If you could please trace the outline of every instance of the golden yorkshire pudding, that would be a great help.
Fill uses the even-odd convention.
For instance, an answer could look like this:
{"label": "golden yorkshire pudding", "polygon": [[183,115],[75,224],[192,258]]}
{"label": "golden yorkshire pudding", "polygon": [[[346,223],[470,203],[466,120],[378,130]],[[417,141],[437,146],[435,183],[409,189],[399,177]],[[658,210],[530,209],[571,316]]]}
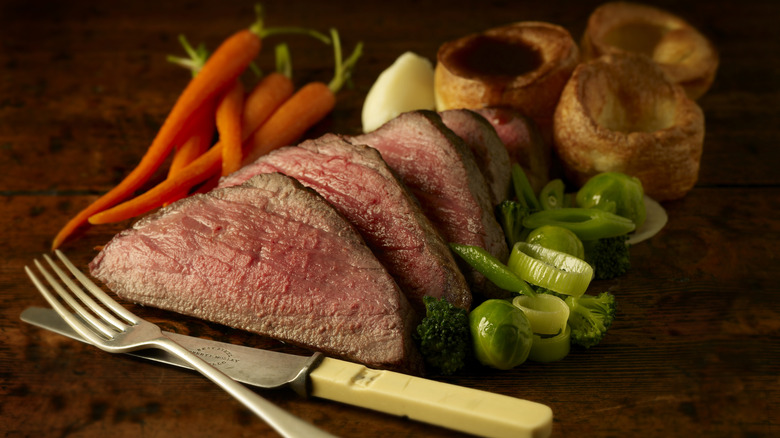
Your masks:
{"label": "golden yorkshire pudding", "polygon": [[682,87],[671,82],[658,65],[645,55],[625,53],[605,56],[579,65],[564,89],[554,116],[553,132],[554,146],[567,177],[580,186],[592,176],[603,171],[617,171],[638,177],[642,182],[646,194],[657,201],[681,198],[692,188],[697,180],[704,136],[704,116],[699,106],[686,95]]}
{"label": "golden yorkshire pudding", "polygon": [[568,31],[559,26],[541,22],[519,22],[470,35],[444,43],[438,51],[434,77],[434,87],[437,110],[462,108],[477,109],[494,106],[505,106],[513,108],[542,124],[550,122],[562,89],[579,60],[579,49]]}
{"label": "golden yorkshire pudding", "polygon": [[714,80],[719,61],[718,53],[712,43],[693,26],[681,18],[666,11],[646,5],[624,2],[614,2],[604,4],[596,9],[589,18],[581,43],[581,47],[583,60],[590,60],[605,54],[627,52],[642,53],[649,56],[660,66],[673,82],[681,84],[690,98],[697,99],[707,91]]}

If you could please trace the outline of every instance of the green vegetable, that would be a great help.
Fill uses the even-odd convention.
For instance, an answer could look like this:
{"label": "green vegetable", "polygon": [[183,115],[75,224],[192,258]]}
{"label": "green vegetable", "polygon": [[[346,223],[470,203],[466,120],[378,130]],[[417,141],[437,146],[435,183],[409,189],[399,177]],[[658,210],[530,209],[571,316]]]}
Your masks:
{"label": "green vegetable", "polygon": [[643,187],[640,179],[618,172],[605,172],[596,175],[589,179],[580,189],[577,193],[576,200],[579,206],[585,208],[597,208],[630,219],[637,228],[641,227],[646,218]]}
{"label": "green vegetable", "polygon": [[414,336],[427,366],[438,371],[444,375],[453,374],[465,366],[466,360],[471,352],[471,333],[469,325],[469,318],[466,310],[454,306],[445,300],[427,296],[422,298],[426,308],[426,315],[416,329]]}
{"label": "green vegetable", "polygon": [[521,278],[529,283],[549,289],[562,294],[577,296],[581,295],[585,292],[593,277],[593,269],[583,260],[565,253],[553,250],[538,245],[520,242],[512,248],[507,266]]}
{"label": "green vegetable", "polygon": [[563,227],[572,231],[582,240],[593,240],[627,234],[635,229],[635,225],[630,219],[596,208],[561,208],[557,209],[540,211],[527,216],[523,220],[523,226],[533,229],[546,225],[554,225]]}
{"label": "green vegetable", "polygon": [[574,232],[566,228],[552,225],[545,225],[531,231],[525,241],[532,244],[537,244],[550,249],[566,253],[581,259],[584,258],[584,250],[583,243]]}
{"label": "green vegetable", "polygon": [[616,311],[616,304],[615,297],[608,292],[603,292],[596,296],[590,295],[584,295],[580,297],[567,297],[565,301],[570,308],[569,324],[571,327],[571,343],[588,348],[596,345],[602,340],[615,317]]}
{"label": "green vegetable", "polygon": [[539,195],[539,199],[542,209],[549,210],[563,207],[565,202],[564,195],[565,186],[563,181],[560,179],[555,179],[548,182],[542,189]]}
{"label": "green vegetable", "polygon": [[529,230],[523,226],[523,219],[531,213],[531,210],[519,202],[507,200],[502,202],[496,207],[497,211],[497,218],[504,232],[509,248],[517,242],[525,240]]}
{"label": "green vegetable", "polygon": [[450,248],[471,266],[500,288],[508,291],[533,295],[535,294],[534,290],[523,280],[519,277],[505,265],[481,247],[451,243]]}
{"label": "green vegetable", "polygon": [[563,299],[557,296],[550,294],[539,294],[534,296],[519,295],[513,298],[512,304],[522,310],[528,319],[533,333],[543,335],[555,335],[565,330],[570,313],[570,309]]}
{"label": "green vegetable", "polygon": [[503,370],[511,369],[523,363],[528,357],[533,340],[533,336],[528,319],[522,311],[506,300],[490,299],[482,303],[470,313],[469,319],[475,357],[484,365]]}
{"label": "green vegetable", "polygon": [[532,210],[541,210],[541,206],[533,189],[522,167],[518,164],[513,164],[511,171],[513,186],[518,202],[523,206]]}
{"label": "green vegetable", "polygon": [[612,279],[624,275],[631,267],[629,246],[627,243],[628,236],[625,235],[589,241],[582,241],[585,254],[584,259],[593,267],[595,279]]}
{"label": "green vegetable", "polygon": [[545,363],[557,361],[562,359],[570,353],[571,339],[571,327],[567,324],[565,329],[553,336],[542,336],[534,333],[533,342],[529,355],[529,359],[533,361]]}

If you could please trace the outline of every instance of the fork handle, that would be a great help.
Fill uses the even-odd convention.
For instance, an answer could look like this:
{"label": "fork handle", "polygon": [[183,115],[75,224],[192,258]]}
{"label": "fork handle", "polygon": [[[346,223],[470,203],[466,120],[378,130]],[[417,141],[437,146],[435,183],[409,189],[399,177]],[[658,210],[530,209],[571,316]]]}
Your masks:
{"label": "fork handle", "polygon": [[273,404],[245,386],[229,377],[225,374],[166,336],[164,335],[154,341],[155,345],[179,357],[187,362],[196,370],[225,390],[261,418],[282,436],[291,438],[298,437],[334,437],[334,436],[310,424]]}

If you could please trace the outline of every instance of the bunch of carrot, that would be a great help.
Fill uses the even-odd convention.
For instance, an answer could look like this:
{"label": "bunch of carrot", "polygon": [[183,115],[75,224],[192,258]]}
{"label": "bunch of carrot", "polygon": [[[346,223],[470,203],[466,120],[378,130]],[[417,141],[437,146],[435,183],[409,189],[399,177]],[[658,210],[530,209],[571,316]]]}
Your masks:
{"label": "bunch of carrot", "polygon": [[[138,216],[186,196],[197,186],[213,187],[221,176],[237,170],[241,165],[277,148],[291,144],[333,110],[336,100],[335,95],[349,77],[362,49],[362,44],[358,44],[351,56],[343,60],[338,33],[332,29],[330,38],[324,38],[333,46],[335,57],[335,74],[331,83],[309,82],[296,91],[290,75],[277,71],[264,76],[249,93],[245,93],[240,76],[251,64],[260,51],[264,37],[272,33],[297,30],[284,28],[263,29],[262,14],[258,14],[258,20],[249,28],[240,30],[228,38],[209,56],[202,51],[189,53],[195,58],[207,59],[203,63],[194,62],[193,78],[181,94],[140,162],[122,182],[81,211],[62,228],[53,240],[52,249],[58,248],[79,228],[86,225],[118,222]],[[173,157],[167,178],[149,190],[129,200],[134,193],[150,179],[173,151]],[[215,130],[218,135],[218,142],[211,144]]]}

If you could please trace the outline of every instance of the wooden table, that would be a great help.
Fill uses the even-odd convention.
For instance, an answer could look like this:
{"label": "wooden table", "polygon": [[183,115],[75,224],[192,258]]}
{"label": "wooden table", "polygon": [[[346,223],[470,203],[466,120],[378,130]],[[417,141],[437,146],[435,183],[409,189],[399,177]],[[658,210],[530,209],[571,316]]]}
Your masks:
{"label": "wooden table", "polygon": [[[117,182],[137,163],[188,78],[187,72],[165,61],[166,54],[182,54],[177,34],[212,48],[225,36],[253,21],[252,2],[146,1],[108,2],[101,1],[37,2],[6,0],[0,2],[0,301],[0,434],[7,436],[192,436],[272,436],[270,429],[216,387],[195,373],[109,354],[22,323],[18,317],[25,307],[47,305],[25,276],[22,268],[49,248],[52,237],[70,217]],[[555,411],[555,436],[777,436],[780,432],[780,294],[777,251],[780,244],[779,100],[780,2],[714,0],[681,4],[665,0],[662,5],[691,20],[717,43],[722,59],[715,85],[699,102],[706,115],[707,129],[699,183],[684,199],[664,204],[671,220],[657,237],[632,248],[633,269],[622,279],[593,284],[594,290],[609,290],[619,298],[619,317],[603,343],[589,351],[576,349],[562,362],[547,365],[528,363],[512,371],[473,370],[440,380],[546,403]],[[433,59],[441,42],[511,21],[540,20],[563,24],[578,40],[590,12],[599,2],[449,2],[268,1],[267,24],[339,29],[346,48],[364,40],[366,50],[354,77],[354,87],[340,93],[336,110],[310,134],[359,132],[361,102],[377,75],[406,49]],[[443,429],[318,399],[303,399],[289,391],[262,391],[273,402],[326,430],[346,437],[453,436]],[[153,309],[130,307],[172,331],[299,354],[303,351],[255,335]],[[304,37],[286,37],[292,48],[296,83],[331,77],[331,51]],[[103,243],[130,223],[93,228],[63,249],[82,267]],[[276,41],[269,40],[257,64],[270,70],[270,48]]]}

